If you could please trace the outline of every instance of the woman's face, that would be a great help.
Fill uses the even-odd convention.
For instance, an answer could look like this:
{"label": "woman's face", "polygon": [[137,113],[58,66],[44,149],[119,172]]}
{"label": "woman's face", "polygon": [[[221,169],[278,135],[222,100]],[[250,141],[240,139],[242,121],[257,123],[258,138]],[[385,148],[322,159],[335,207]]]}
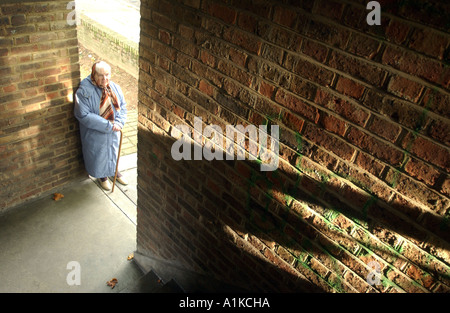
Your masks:
{"label": "woman's face", "polygon": [[104,88],[109,84],[110,78],[111,75],[109,70],[101,68],[97,70],[94,76],[95,81],[97,85],[103,88]]}

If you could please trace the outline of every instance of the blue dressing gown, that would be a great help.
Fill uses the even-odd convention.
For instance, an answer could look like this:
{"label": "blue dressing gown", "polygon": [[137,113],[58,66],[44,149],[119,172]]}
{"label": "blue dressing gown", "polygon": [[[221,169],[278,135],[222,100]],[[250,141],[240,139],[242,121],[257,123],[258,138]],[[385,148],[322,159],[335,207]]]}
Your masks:
{"label": "blue dressing gown", "polygon": [[[74,114],[79,122],[83,156],[86,170],[90,176],[97,178],[110,177],[115,175],[116,165],[120,140],[120,132],[116,132],[112,130],[114,124],[99,115],[99,106],[102,93],[102,89],[93,85],[90,75],[81,81],[80,86],[75,94],[75,103]],[[110,87],[116,95],[121,109],[118,113],[112,104],[115,120],[115,124],[123,127],[126,121],[127,115],[126,103],[121,88],[113,82],[110,82]]]}

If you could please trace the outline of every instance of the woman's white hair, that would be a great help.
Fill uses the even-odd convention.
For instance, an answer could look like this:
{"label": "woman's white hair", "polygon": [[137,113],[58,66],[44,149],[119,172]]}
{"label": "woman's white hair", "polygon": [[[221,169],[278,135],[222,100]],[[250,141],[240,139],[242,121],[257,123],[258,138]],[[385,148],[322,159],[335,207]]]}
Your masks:
{"label": "woman's white hair", "polygon": [[101,61],[96,64],[95,69],[96,73],[98,73],[100,69],[107,70],[105,71],[111,72],[111,66],[107,63],[105,61]]}

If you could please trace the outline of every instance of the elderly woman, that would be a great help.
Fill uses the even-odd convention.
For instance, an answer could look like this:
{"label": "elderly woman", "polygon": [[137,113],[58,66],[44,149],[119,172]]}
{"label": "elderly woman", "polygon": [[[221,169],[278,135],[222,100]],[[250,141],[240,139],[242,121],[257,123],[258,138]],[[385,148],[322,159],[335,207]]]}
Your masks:
{"label": "elderly woman", "polygon": [[[126,121],[127,114],[126,103],[121,88],[116,84],[110,80],[111,74],[111,68],[105,61],[101,61],[94,64],[90,75],[81,81],[80,86],[75,95],[75,106],[74,113],[80,124],[80,131],[84,161],[88,174],[95,178],[99,178],[101,186],[106,190],[110,190],[112,186],[108,178],[115,175],[116,165],[118,154],[120,138],[120,131],[123,127]],[[117,178],[118,182],[125,185],[127,184],[122,174],[118,173]]]}

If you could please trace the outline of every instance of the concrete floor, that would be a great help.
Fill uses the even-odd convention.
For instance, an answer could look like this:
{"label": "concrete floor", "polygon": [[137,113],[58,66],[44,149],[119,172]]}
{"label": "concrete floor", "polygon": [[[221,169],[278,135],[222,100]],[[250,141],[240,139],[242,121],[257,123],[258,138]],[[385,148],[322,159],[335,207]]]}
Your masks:
{"label": "concrete floor", "polygon": [[[59,201],[54,201],[51,196],[39,199],[8,211],[0,216],[0,293],[14,292],[25,293],[50,293],[54,292],[69,293],[85,292],[92,293],[102,293],[119,292],[131,284],[143,274],[134,261],[126,259],[136,248],[136,210],[137,188],[136,154],[120,157],[119,168],[129,182],[128,187],[117,184],[113,193],[101,189],[95,179],[87,178],[60,191],[65,197]],[[66,280],[72,281],[79,272],[80,285],[69,285]],[[118,283],[113,289],[105,284],[113,278],[118,278]],[[79,271],[69,263],[73,261],[79,263]]]}

